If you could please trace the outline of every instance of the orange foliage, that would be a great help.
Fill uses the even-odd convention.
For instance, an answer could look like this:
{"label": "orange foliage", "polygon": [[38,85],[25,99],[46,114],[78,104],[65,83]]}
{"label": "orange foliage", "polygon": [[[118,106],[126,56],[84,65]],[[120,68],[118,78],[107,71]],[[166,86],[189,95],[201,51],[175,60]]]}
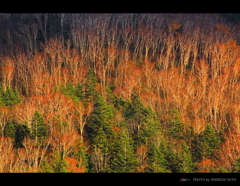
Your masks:
{"label": "orange foliage", "polygon": [[156,93],[150,92],[143,92],[139,94],[141,95],[140,96],[141,100],[146,107],[151,106],[153,108],[157,107],[156,106],[159,102],[158,103],[159,99],[159,98]]}
{"label": "orange foliage", "polygon": [[137,157],[138,161],[140,164],[139,168],[138,166],[138,171],[140,172],[144,171],[144,170],[147,165],[147,155],[148,147],[144,145],[142,145],[138,147],[135,153],[136,157]]}
{"label": "orange foliage", "polygon": [[227,131],[224,135],[225,140],[221,145],[221,149],[216,154],[218,158],[214,159],[215,164],[219,167],[224,167],[231,170],[232,164],[233,166],[236,160],[236,159],[240,158],[240,131],[237,124],[236,126],[232,125],[228,132]]}
{"label": "orange foliage", "polygon": [[230,29],[221,25],[217,24],[216,26],[218,30],[219,30],[225,33],[230,34],[229,31]]}
{"label": "orange foliage", "polygon": [[3,57],[5,58],[1,58],[3,65],[1,67],[0,71],[2,75],[1,76],[3,89],[6,90],[7,86],[11,86],[11,81],[12,83],[15,68],[14,67],[14,62],[12,58],[8,57]]}
{"label": "orange foliage", "polygon": [[72,172],[73,173],[84,173],[86,169],[87,168],[81,167],[83,168],[77,167],[78,161],[72,158],[68,157],[66,157],[65,160],[67,161],[68,165],[68,171]]}
{"label": "orange foliage", "polygon": [[193,121],[191,126],[193,127],[194,132],[198,134],[202,132],[203,130],[204,132],[204,130],[207,125],[207,123],[201,118],[196,117]]}
{"label": "orange foliage", "polygon": [[205,159],[207,160],[204,160],[197,164],[197,170],[198,168],[197,172],[202,173],[211,171],[209,170],[213,168],[214,168],[215,164],[209,159]]}
{"label": "orange foliage", "polygon": [[118,134],[120,130],[120,127],[114,126],[112,126],[112,128],[116,135],[117,134]]}

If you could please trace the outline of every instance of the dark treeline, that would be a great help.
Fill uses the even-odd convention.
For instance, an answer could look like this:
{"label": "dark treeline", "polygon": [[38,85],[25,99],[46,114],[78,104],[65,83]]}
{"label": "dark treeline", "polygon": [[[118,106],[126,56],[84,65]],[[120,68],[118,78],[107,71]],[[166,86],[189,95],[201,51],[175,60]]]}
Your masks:
{"label": "dark treeline", "polygon": [[[131,46],[132,48],[136,48],[141,40],[146,40],[143,36],[147,37],[146,33],[149,31],[153,32],[148,34],[155,42],[151,42],[151,45],[158,45],[162,42],[164,37],[176,31],[181,32],[191,32],[197,25],[198,29],[197,31],[203,35],[209,35],[206,33],[212,33],[215,29],[217,23],[230,29],[231,34],[236,34],[236,26],[226,21],[225,17],[234,21],[236,14],[163,14],[144,14],[140,13],[124,14],[109,14],[87,13],[83,14],[65,13],[37,13],[33,14],[15,13],[9,14],[1,13],[0,18],[1,38],[1,56],[3,55],[8,56],[19,50],[18,47],[20,47],[30,55],[41,49],[42,44],[52,38],[56,37],[61,40],[65,41],[70,40],[72,46],[77,47],[82,52],[83,49],[87,50],[88,46],[91,45],[91,37],[88,35],[96,35],[100,37],[108,44],[127,49]],[[214,36],[213,41],[217,39],[221,42],[230,38],[219,34]],[[230,35],[233,37],[240,37],[236,35]],[[178,29],[177,23],[181,25]],[[111,40],[116,43],[109,43]],[[178,20],[174,24],[173,20]]]}

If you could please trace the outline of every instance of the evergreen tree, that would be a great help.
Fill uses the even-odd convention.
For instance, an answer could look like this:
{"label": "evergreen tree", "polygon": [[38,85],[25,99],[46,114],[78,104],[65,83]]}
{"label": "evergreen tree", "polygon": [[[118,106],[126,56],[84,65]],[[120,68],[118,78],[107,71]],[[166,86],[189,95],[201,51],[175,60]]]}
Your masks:
{"label": "evergreen tree", "polygon": [[113,136],[113,132],[112,127],[113,122],[112,120],[114,116],[114,109],[112,106],[108,105],[107,104],[103,97],[98,94],[96,97],[94,105],[94,109],[90,117],[89,124],[89,131],[91,139],[97,138],[96,137],[98,132],[101,127],[107,137],[108,138]]}
{"label": "evergreen tree", "polygon": [[179,166],[179,158],[177,153],[172,149],[171,150],[169,146],[168,148],[168,152],[166,156],[165,156],[168,163],[167,164],[167,170],[169,170],[173,173],[177,173],[181,172],[178,170],[180,169]]}
{"label": "evergreen tree", "polygon": [[240,173],[240,158],[236,159],[234,169],[233,167],[233,172],[236,173]]}
{"label": "evergreen tree", "polygon": [[106,101],[109,103],[115,104],[116,100],[116,98],[113,92],[110,88],[111,87],[106,86],[106,88],[105,88],[107,93],[107,97]]}
{"label": "evergreen tree", "polygon": [[131,125],[134,125],[134,129],[131,134],[136,143],[136,146],[145,145],[147,144],[148,140],[152,137],[160,130],[161,130],[160,124],[158,120],[158,118],[155,112],[150,108],[146,108],[141,101],[137,96],[133,96],[132,102],[128,101],[124,102],[123,105],[123,113],[125,117],[127,122],[132,123]]}
{"label": "evergreen tree", "polygon": [[140,128],[139,135],[139,142],[143,144],[147,144],[149,140],[150,139],[154,138],[156,134],[158,134],[162,129],[159,122],[156,112],[155,112],[150,108],[148,108],[146,113],[145,114],[145,119],[143,123]]}
{"label": "evergreen tree", "polygon": [[117,99],[115,99],[115,100],[113,104],[114,104],[114,108],[119,112],[120,112],[123,117],[125,115],[124,111],[125,107],[124,109],[125,102],[121,97]]}
{"label": "evergreen tree", "polygon": [[66,87],[64,87],[63,91],[66,95],[70,95],[72,98],[74,95],[74,87],[72,83],[70,82],[68,83],[67,83]]}
{"label": "evergreen tree", "polygon": [[29,136],[30,132],[29,127],[28,129],[27,125],[22,124],[18,124],[16,127],[15,140],[14,145],[17,149],[19,147],[23,147],[23,146],[22,142],[25,137]]}
{"label": "evergreen tree", "polygon": [[5,97],[5,92],[0,84],[0,106],[5,106],[5,99],[4,101]]}
{"label": "evergreen tree", "polygon": [[220,136],[221,135],[216,133],[210,124],[208,124],[203,132],[199,135],[199,139],[197,143],[198,143],[198,148],[197,150],[199,154],[203,159],[207,159],[212,157],[219,146],[223,140],[224,139]]}
{"label": "evergreen tree", "polygon": [[16,131],[16,124],[13,120],[9,120],[4,129],[4,136],[7,137],[13,137],[11,138],[15,139]]}
{"label": "evergreen tree", "polygon": [[54,152],[52,156],[48,160],[44,160],[41,166],[41,168],[40,172],[49,173],[68,173],[69,171],[67,170],[68,166],[68,162],[67,164],[66,160],[62,160],[60,156],[56,153]]}
{"label": "evergreen tree", "polygon": [[14,140],[14,147],[18,148],[19,147],[23,147],[22,142],[24,138],[28,136],[30,132],[29,128],[25,124],[21,124],[17,123],[12,120],[10,120],[6,125],[6,126],[4,130],[4,136],[7,137],[12,137]]}
{"label": "evergreen tree", "polygon": [[43,173],[54,173],[54,171],[52,167],[50,165],[46,160],[43,160],[42,165],[41,163],[40,171],[38,172]]}
{"label": "evergreen tree", "polygon": [[0,87],[0,105],[3,106],[11,106],[16,104],[20,102],[21,100],[21,99],[17,91],[15,89],[14,91],[8,86],[5,92],[3,89],[1,85]]}
{"label": "evergreen tree", "polygon": [[66,85],[67,86],[62,85],[60,89],[60,91],[67,95],[68,95],[75,101],[83,101],[84,99],[84,97],[83,86],[79,83],[74,87],[72,83],[71,82]]}
{"label": "evergreen tree", "polygon": [[[215,171],[217,173],[229,173],[231,172],[227,169],[222,167],[218,169]],[[215,172],[214,171],[213,169],[211,172]]]}
{"label": "evergreen tree", "polygon": [[39,111],[35,111],[35,113],[34,113],[31,125],[32,126],[31,137],[36,139],[36,141],[41,141],[45,139],[47,135],[47,128],[42,116],[40,112]]}
{"label": "evergreen tree", "polygon": [[83,101],[84,100],[84,96],[83,87],[79,81],[74,90],[74,94],[78,99],[79,101]]}
{"label": "evergreen tree", "polygon": [[173,108],[171,114],[170,114],[172,118],[171,120],[167,122],[167,134],[175,138],[176,139],[184,138],[184,135],[183,130],[184,124],[181,122],[180,121],[179,111],[175,108]]}
{"label": "evergreen tree", "polygon": [[20,98],[17,92],[12,90],[10,87],[7,87],[5,94],[5,105],[8,106],[9,106],[19,103],[21,99]]}
{"label": "evergreen tree", "polygon": [[[112,128],[113,123],[114,111],[112,106],[108,105],[107,104],[103,97],[98,94],[95,99],[94,108],[94,109],[90,117],[89,122],[88,132],[92,150],[97,150],[101,151],[102,156],[106,159],[110,154],[112,142],[112,140],[114,136],[114,132]],[[94,163],[92,160],[90,163],[90,171],[95,171],[94,168]],[[100,170],[105,172],[108,170]],[[103,161],[107,161],[109,160],[105,160]]]}
{"label": "evergreen tree", "polygon": [[196,164],[194,163],[192,159],[192,155],[190,150],[188,146],[187,147],[186,143],[183,143],[182,147],[182,151],[181,151],[179,159],[180,159],[179,168],[179,172],[184,173],[193,173],[195,169]]}
{"label": "evergreen tree", "polygon": [[111,163],[111,172],[123,172],[125,173],[130,172],[134,172],[136,169],[138,165],[138,163],[135,155],[134,154],[133,142],[128,132],[127,128],[121,128],[119,133],[116,139],[115,138],[114,151],[114,155],[113,159]]}
{"label": "evergreen tree", "polygon": [[111,148],[111,143],[107,137],[102,127],[100,127],[97,132],[95,138],[92,140],[91,147],[92,152],[89,164],[90,172],[108,172],[109,170],[109,166],[110,162],[109,162],[111,154],[112,149]]}
{"label": "evergreen tree", "polygon": [[88,72],[87,73],[86,80],[87,80],[85,84],[84,83],[85,93],[84,91],[85,96],[85,100],[86,102],[90,102],[93,101],[93,97],[97,94],[95,87],[96,87],[97,78],[96,78],[94,73],[92,69],[90,68]]}
{"label": "evergreen tree", "polygon": [[159,173],[165,173],[170,171],[168,170],[167,169],[167,160],[165,159],[165,155],[164,150],[157,147],[156,144],[153,144],[151,148],[149,149],[148,154],[148,166],[147,170],[148,172]]}
{"label": "evergreen tree", "polygon": [[86,153],[86,145],[85,147],[84,143],[80,142],[82,143],[79,143],[77,152],[74,153],[74,157],[75,155],[77,160],[78,158],[81,163],[83,167],[84,166],[86,169],[85,173],[86,172],[88,172],[89,158],[89,154]]}
{"label": "evergreen tree", "polygon": [[167,161],[163,161],[167,163],[165,165],[167,172],[178,173],[179,171],[179,158],[178,154],[173,148],[172,144],[169,143],[166,139],[162,139],[159,147],[160,152],[163,154],[164,158]]}

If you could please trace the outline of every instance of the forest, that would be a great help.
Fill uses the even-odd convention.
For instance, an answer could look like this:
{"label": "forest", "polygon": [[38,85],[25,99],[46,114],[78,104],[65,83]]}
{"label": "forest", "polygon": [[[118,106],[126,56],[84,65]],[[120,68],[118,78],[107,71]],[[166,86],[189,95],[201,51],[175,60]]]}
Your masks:
{"label": "forest", "polygon": [[240,55],[239,14],[201,13],[147,13],[10,13],[0,13],[0,172],[77,173],[240,173]]}

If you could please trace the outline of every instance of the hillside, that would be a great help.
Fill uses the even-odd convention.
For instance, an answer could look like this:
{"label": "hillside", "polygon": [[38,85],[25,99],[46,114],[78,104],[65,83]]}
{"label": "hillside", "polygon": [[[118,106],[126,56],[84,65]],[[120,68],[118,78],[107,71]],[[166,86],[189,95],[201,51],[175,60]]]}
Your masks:
{"label": "hillside", "polygon": [[0,172],[150,172],[173,173],[224,172],[231,173],[240,171],[240,56],[238,15],[232,14],[84,14],[68,14],[43,13],[39,14],[0,14],[0,152]]}

